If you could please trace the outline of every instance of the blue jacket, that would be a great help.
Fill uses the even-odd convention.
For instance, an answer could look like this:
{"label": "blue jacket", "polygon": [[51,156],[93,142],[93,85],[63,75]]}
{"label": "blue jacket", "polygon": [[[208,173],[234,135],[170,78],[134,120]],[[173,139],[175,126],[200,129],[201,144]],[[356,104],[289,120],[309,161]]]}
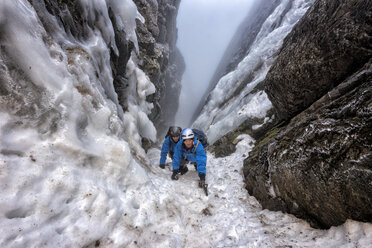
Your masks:
{"label": "blue jacket", "polygon": [[181,139],[177,144],[175,148],[174,156],[173,161],[173,170],[178,170],[182,159],[183,158],[191,162],[196,162],[197,166],[198,175],[201,174],[206,174],[206,168],[207,158],[205,150],[202,144],[199,141],[199,145],[196,138],[194,138],[194,147],[190,150],[186,150],[185,146],[183,144],[183,140]]}
{"label": "blue jacket", "polygon": [[175,143],[171,137],[169,136],[167,137],[166,137],[163,143],[161,153],[160,164],[165,164],[168,152],[174,152],[176,145],[181,142],[179,142]]}

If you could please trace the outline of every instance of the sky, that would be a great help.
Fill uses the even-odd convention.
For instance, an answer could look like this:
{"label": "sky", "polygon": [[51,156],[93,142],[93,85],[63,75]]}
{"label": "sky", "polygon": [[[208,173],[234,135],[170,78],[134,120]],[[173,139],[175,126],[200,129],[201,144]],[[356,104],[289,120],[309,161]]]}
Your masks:
{"label": "sky", "polygon": [[253,0],[182,0],[180,6],[177,19],[178,35],[177,46],[180,50],[185,60],[186,68],[182,81],[182,86],[179,109],[176,116],[176,124],[185,127],[190,120],[205,91],[214,72],[221,59],[223,54],[234,34],[238,26],[245,17]]}

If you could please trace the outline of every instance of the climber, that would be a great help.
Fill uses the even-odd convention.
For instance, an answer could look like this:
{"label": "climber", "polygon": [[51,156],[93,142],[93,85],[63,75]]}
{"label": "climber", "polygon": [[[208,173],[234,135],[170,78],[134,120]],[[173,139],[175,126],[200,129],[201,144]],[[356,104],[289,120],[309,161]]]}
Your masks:
{"label": "climber", "polygon": [[178,174],[184,175],[183,174],[187,173],[188,169],[186,164],[181,163],[182,159],[196,164],[198,175],[200,179],[199,182],[199,187],[204,187],[205,183],[206,171],[206,166],[207,158],[205,150],[203,146],[200,142],[195,136],[193,131],[189,128],[187,128],[182,131],[181,138],[181,142],[178,142],[175,148],[173,160],[173,173],[171,177],[172,180],[178,180]]}
{"label": "climber", "polygon": [[169,128],[162,146],[160,161],[159,166],[163,169],[165,168],[165,164],[168,153],[170,157],[173,161],[173,156],[175,147],[178,142],[180,139],[180,137],[182,129],[181,127],[171,126]]}

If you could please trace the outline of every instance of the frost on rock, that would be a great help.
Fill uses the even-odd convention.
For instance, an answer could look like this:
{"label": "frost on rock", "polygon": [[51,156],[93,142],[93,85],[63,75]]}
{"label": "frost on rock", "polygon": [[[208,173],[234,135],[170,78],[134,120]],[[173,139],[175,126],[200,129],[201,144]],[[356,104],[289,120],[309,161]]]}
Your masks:
{"label": "frost on rock", "polygon": [[[127,94],[128,104],[129,105],[128,112],[126,112],[126,116],[130,115],[131,117],[130,125],[136,128],[136,130],[138,126],[138,133],[144,137],[148,138],[155,142],[156,138],[156,130],[153,124],[149,119],[147,115],[150,114],[153,104],[146,101],[146,97],[151,94],[155,93],[155,87],[149,79],[141,69],[134,63],[132,57],[128,62],[127,69],[127,73],[129,86],[126,93]],[[126,132],[132,133],[133,132],[127,129]],[[140,139],[136,142],[140,144]],[[132,137],[130,134],[128,137]]]}
{"label": "frost on rock", "polygon": [[123,29],[127,35],[128,39],[133,42],[137,52],[137,54],[139,50],[137,38],[135,31],[136,27],[136,19],[138,19],[143,23],[146,21],[138,11],[136,6],[133,2],[132,0],[106,0],[113,11],[114,11],[119,27]]}

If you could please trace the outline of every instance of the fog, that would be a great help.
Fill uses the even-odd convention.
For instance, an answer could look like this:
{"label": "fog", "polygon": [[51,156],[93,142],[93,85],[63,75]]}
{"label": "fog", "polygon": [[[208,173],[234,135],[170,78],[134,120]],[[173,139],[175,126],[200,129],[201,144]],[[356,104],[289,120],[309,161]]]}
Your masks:
{"label": "fog", "polygon": [[177,19],[178,35],[177,46],[180,50],[185,60],[186,65],[186,69],[182,79],[182,87],[179,108],[176,117],[176,124],[185,127],[189,125],[193,114],[211,79],[220,61],[223,54],[234,34],[238,26],[246,15],[253,0],[182,0],[180,6]]}

